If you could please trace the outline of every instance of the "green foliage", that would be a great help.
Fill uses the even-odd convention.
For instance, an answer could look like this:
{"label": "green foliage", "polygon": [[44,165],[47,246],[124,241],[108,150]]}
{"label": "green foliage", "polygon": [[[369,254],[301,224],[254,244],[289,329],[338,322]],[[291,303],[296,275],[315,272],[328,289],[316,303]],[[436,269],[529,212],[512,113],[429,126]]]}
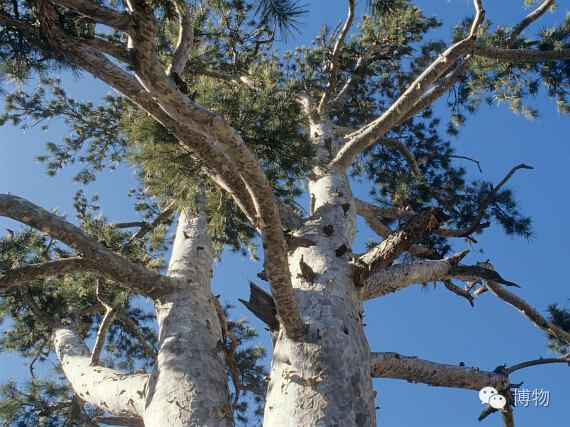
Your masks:
{"label": "green foliage", "polygon": [[33,378],[20,387],[14,380],[0,386],[0,421],[4,425],[8,425],[20,427],[32,426],[53,427],[64,425],[67,419],[71,399],[69,387],[65,383],[51,381],[44,378]]}
{"label": "green foliage", "polygon": [[18,125],[24,131],[31,126],[40,126],[46,131],[49,122],[59,119],[69,128],[69,132],[64,138],[61,144],[47,142],[47,154],[38,156],[38,160],[47,163],[47,175],[51,176],[70,163],[79,162],[84,166],[75,176],[75,180],[84,184],[94,181],[96,173],[106,169],[113,170],[124,158],[128,142],[119,128],[119,124],[123,101],[119,98],[108,95],[104,99],[104,104],[96,106],[91,102],[78,101],[68,95],[62,87],[59,79],[44,77],[33,94],[18,90],[5,97],[5,112],[0,118],[0,124],[10,121],[14,125]]}
{"label": "green foliage", "polygon": [[[570,332],[570,311],[567,307],[562,307],[558,304],[551,304],[547,309],[550,315],[549,320],[559,327],[568,332]],[[553,336],[548,336],[548,346],[550,350],[559,353],[563,355],[570,352],[570,348],[567,343],[561,341]]]}
{"label": "green foliage", "polygon": [[[207,0],[189,3],[195,33],[194,48],[181,78],[190,98],[219,114],[238,131],[259,160],[279,198],[294,207],[312,168],[314,154],[307,131],[307,120],[296,99],[302,93],[319,100],[331,74],[327,64],[340,29],[323,28],[312,43],[284,53],[274,49],[273,42],[299,30],[305,8],[296,0]],[[74,163],[81,166],[74,179],[83,185],[92,182],[98,173],[122,166],[135,168],[139,185],[130,192],[135,208],[146,221],[152,220],[167,206],[195,208],[197,193],[204,193],[210,229],[216,249],[248,250],[255,257],[254,230],[229,196],[210,181],[202,166],[165,128],[126,99],[108,95],[98,104],[76,100],[65,92],[54,73],[72,67],[55,51],[48,57],[36,48],[43,42],[39,32],[30,45],[16,30],[2,29],[0,36],[0,77],[20,83],[39,76],[39,87],[31,93],[22,88],[7,95],[1,122],[26,128],[60,120],[69,130],[63,141],[47,143],[47,153],[38,158],[46,163],[48,176]],[[352,179],[366,180],[378,204],[418,210],[436,204],[450,218],[446,227],[461,229],[471,227],[485,204],[480,220],[500,225],[507,234],[531,237],[531,220],[521,211],[511,190],[503,189],[489,200],[494,184],[485,180],[468,180],[465,169],[455,166],[451,140],[482,103],[507,104],[512,111],[533,120],[540,115],[531,100],[543,91],[554,100],[561,114],[569,113],[570,62],[566,61],[526,64],[511,64],[471,57],[470,70],[446,98],[450,117],[436,117],[431,108],[393,128],[386,136],[402,141],[418,161],[423,180],[415,178],[402,155],[379,144],[363,152],[351,170]],[[442,25],[436,18],[427,16],[410,0],[368,0],[369,15],[358,21],[359,33],[350,36],[340,52],[336,94],[352,76],[359,57],[368,54],[368,62],[342,107],[332,107],[331,120],[340,127],[359,128],[382,114],[428,64],[449,44],[431,37],[430,31]],[[101,321],[96,289],[134,321],[151,347],[158,345],[153,315],[142,299],[93,274],[74,274],[43,279],[9,291],[0,297],[0,319],[9,320],[0,341],[0,351],[13,351],[30,361],[49,362],[53,357],[47,328],[30,312],[30,299],[41,309],[64,322],[77,326],[82,336],[91,341]],[[70,409],[69,387],[57,380],[33,378],[21,388],[11,381],[1,389],[0,420],[7,425],[63,425]],[[117,228],[98,213],[97,198],[80,189],[73,201],[81,227],[113,250],[135,262],[157,270],[165,268],[162,258],[169,246],[169,224],[162,225],[137,242],[129,242],[131,234]],[[243,319],[228,322],[229,333],[225,342],[228,353],[235,352],[242,392],[236,408],[236,420],[246,425],[261,414],[265,389],[264,348],[252,345],[258,335]],[[41,233],[26,229],[0,240],[0,275],[16,267],[73,255],[68,247],[54,242]],[[104,364],[128,370],[152,367],[153,360],[143,351],[134,332],[117,317],[109,329],[103,356]],[[161,61],[167,66],[177,43],[178,20],[172,1],[158,0],[150,2],[158,22],[156,47]],[[570,13],[559,26],[543,29],[536,38],[515,40],[512,48],[561,49],[570,46]],[[77,14],[61,9],[60,21],[69,35],[79,40],[91,37],[89,23]],[[0,1],[1,12],[36,26],[35,2]],[[511,29],[485,23],[477,39],[499,46],[507,46]],[[570,331],[570,312],[554,304],[549,309],[553,322]],[[451,247],[447,238],[431,237],[420,243],[444,255]],[[453,29],[453,41],[466,36],[471,22],[468,18]],[[124,42],[124,36],[111,31],[97,33],[102,38]],[[565,353],[569,349],[551,337],[551,349]],[[250,84],[236,84],[235,79],[245,76]],[[111,4],[122,9],[122,0]],[[525,0],[527,7],[537,1]]]}

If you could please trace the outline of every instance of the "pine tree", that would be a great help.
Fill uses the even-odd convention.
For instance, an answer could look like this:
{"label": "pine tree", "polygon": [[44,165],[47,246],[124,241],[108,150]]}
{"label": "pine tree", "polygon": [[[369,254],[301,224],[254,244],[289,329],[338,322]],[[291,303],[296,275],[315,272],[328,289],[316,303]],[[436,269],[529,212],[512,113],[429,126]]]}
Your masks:
{"label": "pine tree", "polygon": [[[563,115],[570,111],[567,95],[570,84],[570,15],[558,26],[528,37],[530,26],[555,5],[555,0],[525,1],[531,12],[515,26],[493,26],[485,17],[483,0],[474,0],[474,15],[455,26],[449,40],[434,40],[428,33],[443,23],[424,14],[412,0],[370,0],[367,15],[356,18],[356,0],[348,0],[347,20],[336,28],[324,26],[311,45],[281,52],[276,41],[298,32],[306,7],[294,0],[139,0],[100,2],[85,0],[0,1],[1,77],[16,83],[37,78],[38,88],[28,93],[9,83],[1,122],[26,127],[62,118],[71,131],[62,142],[49,144],[41,157],[50,176],[72,163],[81,165],[75,179],[86,186],[100,173],[122,164],[136,169],[138,186],[130,194],[142,219],[124,224],[108,220],[82,189],[75,196],[76,219],[67,219],[12,194],[0,194],[0,214],[26,225],[0,239],[0,316],[11,320],[0,342],[2,351],[14,351],[29,360],[32,377],[23,388],[12,381],[1,388],[0,420],[14,425],[235,425],[263,416],[263,425],[376,425],[372,377],[394,378],[440,386],[477,390],[493,385],[508,401],[501,413],[506,426],[514,425],[509,374],[528,365],[569,362],[570,312],[559,305],[549,307],[549,320],[514,293],[517,284],[503,278],[491,262],[464,265],[465,250],[453,254],[452,248],[499,224],[507,234],[529,237],[532,233],[530,218],[520,210],[507,183],[515,173],[531,166],[518,164],[498,183],[468,180],[446,135],[455,135],[482,103],[507,102],[512,111],[532,119],[538,114],[529,100],[542,89]],[[426,282],[439,282],[472,305],[481,294],[492,294],[518,310],[545,332],[560,357],[531,361],[489,372],[388,353],[371,353],[364,333],[362,302]],[[264,349],[250,344],[257,334],[244,319],[231,321],[231,309],[210,292],[213,260],[226,248],[264,257],[259,279],[268,282],[270,294],[252,281],[248,309],[266,323],[274,341],[269,373],[263,366]],[[56,75],[62,70],[90,73],[117,91],[100,105],[72,98]],[[352,253],[357,215],[362,217],[379,238],[364,255]],[[355,197],[350,187],[357,179],[369,184],[373,204]],[[36,377],[34,364],[47,360],[58,361],[54,376]],[[431,105],[448,92],[449,119],[436,116]],[[497,410],[487,405],[481,419]],[[173,218],[178,222],[171,243]]]}

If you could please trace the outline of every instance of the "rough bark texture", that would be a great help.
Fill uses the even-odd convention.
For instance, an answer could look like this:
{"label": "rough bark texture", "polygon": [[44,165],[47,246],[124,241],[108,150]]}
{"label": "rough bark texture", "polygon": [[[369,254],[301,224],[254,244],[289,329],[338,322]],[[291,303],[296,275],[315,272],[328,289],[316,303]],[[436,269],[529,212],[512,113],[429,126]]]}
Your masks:
{"label": "rough bark texture", "polygon": [[[307,333],[299,340],[291,340],[281,330],[275,343],[264,417],[264,426],[375,426],[375,414],[370,369],[370,352],[364,333],[361,318],[361,305],[348,262],[348,253],[339,257],[336,250],[343,245],[350,247],[355,234],[355,209],[347,179],[344,175],[333,170],[310,182],[310,190],[314,203],[314,213],[294,235],[316,242],[314,246],[297,248],[289,258],[295,292],[303,320],[307,325]],[[329,137],[321,128],[312,127],[311,135],[318,134],[322,140]]]}
{"label": "rough bark texture", "polygon": [[490,386],[502,391],[510,385],[507,375],[500,373],[481,371],[477,368],[440,364],[420,359],[416,357],[404,356],[397,353],[373,353],[371,367],[373,378],[395,378],[437,386],[478,390]]}
{"label": "rough bark texture", "polygon": [[155,302],[158,322],[160,347],[155,367],[150,378],[143,421],[148,426],[216,426],[233,425],[233,414],[230,408],[229,395],[225,372],[224,349],[220,324],[216,313],[214,297],[210,288],[210,274],[213,258],[211,242],[206,229],[206,220],[201,214],[193,218],[188,211],[180,214],[168,275],[177,281],[177,286],[169,293]]}
{"label": "rough bark texture", "polygon": [[61,326],[55,328],[52,333],[55,352],[61,363],[65,376],[81,399],[94,406],[113,414],[131,417],[141,417],[145,410],[144,396],[147,390],[148,380],[148,374],[125,374],[111,369],[91,365],[91,355],[88,348],[72,329]]}

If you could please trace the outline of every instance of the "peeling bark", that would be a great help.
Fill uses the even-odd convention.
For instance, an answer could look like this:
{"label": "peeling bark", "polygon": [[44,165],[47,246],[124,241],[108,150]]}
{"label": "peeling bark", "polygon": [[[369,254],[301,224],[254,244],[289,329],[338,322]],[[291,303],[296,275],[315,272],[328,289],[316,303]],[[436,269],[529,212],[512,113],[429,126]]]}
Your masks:
{"label": "peeling bark", "polygon": [[233,413],[230,406],[225,366],[222,332],[210,287],[210,271],[213,259],[212,247],[205,217],[199,214],[193,218],[189,212],[185,211],[180,214],[168,275],[177,282],[171,292],[155,301],[160,343],[156,364],[150,378],[144,414],[145,425],[152,426],[166,425],[171,426],[228,426],[233,425]]}
{"label": "peeling bark", "polygon": [[[354,426],[372,426],[376,424],[370,367],[370,354],[361,319],[361,303],[352,276],[347,255],[337,257],[336,250],[342,245],[351,246],[355,233],[356,213],[347,177],[333,169],[329,171],[315,170],[316,178],[309,183],[309,191],[314,197],[314,213],[293,235],[313,241],[315,245],[307,247],[299,246],[288,256],[295,294],[308,332],[299,340],[292,340],[280,331],[275,343],[264,416],[264,426]],[[323,140],[333,137],[328,127],[314,125],[311,129],[311,136],[317,135],[315,142],[318,154],[326,156],[330,155]],[[302,270],[300,259],[314,272],[311,281]],[[332,225],[332,233],[324,233],[323,228]],[[334,149],[336,142],[333,138],[331,145]]]}
{"label": "peeling bark", "polygon": [[53,330],[52,335],[55,351],[63,369],[65,376],[81,399],[94,406],[112,414],[129,417],[141,417],[145,411],[145,402],[144,397],[147,390],[148,374],[125,374],[111,369],[91,365],[91,355],[89,349],[72,329],[60,325]]}

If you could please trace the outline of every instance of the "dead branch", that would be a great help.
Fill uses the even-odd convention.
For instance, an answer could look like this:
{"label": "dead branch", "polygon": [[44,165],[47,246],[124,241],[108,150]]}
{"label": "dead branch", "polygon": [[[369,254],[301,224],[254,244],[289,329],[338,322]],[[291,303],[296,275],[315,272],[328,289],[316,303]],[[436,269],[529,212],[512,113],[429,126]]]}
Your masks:
{"label": "dead branch", "polygon": [[484,387],[491,386],[501,390],[508,388],[510,384],[507,374],[482,371],[476,368],[435,363],[414,357],[404,356],[397,353],[390,352],[386,353],[371,353],[371,369],[373,378],[388,378],[401,379],[416,383],[422,383],[434,386],[479,390]]}
{"label": "dead branch", "polygon": [[330,61],[328,68],[330,75],[328,81],[317,108],[318,113],[322,115],[325,111],[330,98],[335,88],[340,66],[339,64],[340,54],[345,40],[354,20],[355,8],[356,4],[355,0],[348,0],[348,13],[347,18],[333,48]]}
{"label": "dead branch", "polygon": [[525,301],[519,297],[503,288],[501,285],[491,280],[490,280],[485,283],[485,287],[498,297],[515,308],[531,321],[535,325],[549,334],[566,343],[570,344],[570,333],[561,328],[544,318],[537,310],[532,307]]}

